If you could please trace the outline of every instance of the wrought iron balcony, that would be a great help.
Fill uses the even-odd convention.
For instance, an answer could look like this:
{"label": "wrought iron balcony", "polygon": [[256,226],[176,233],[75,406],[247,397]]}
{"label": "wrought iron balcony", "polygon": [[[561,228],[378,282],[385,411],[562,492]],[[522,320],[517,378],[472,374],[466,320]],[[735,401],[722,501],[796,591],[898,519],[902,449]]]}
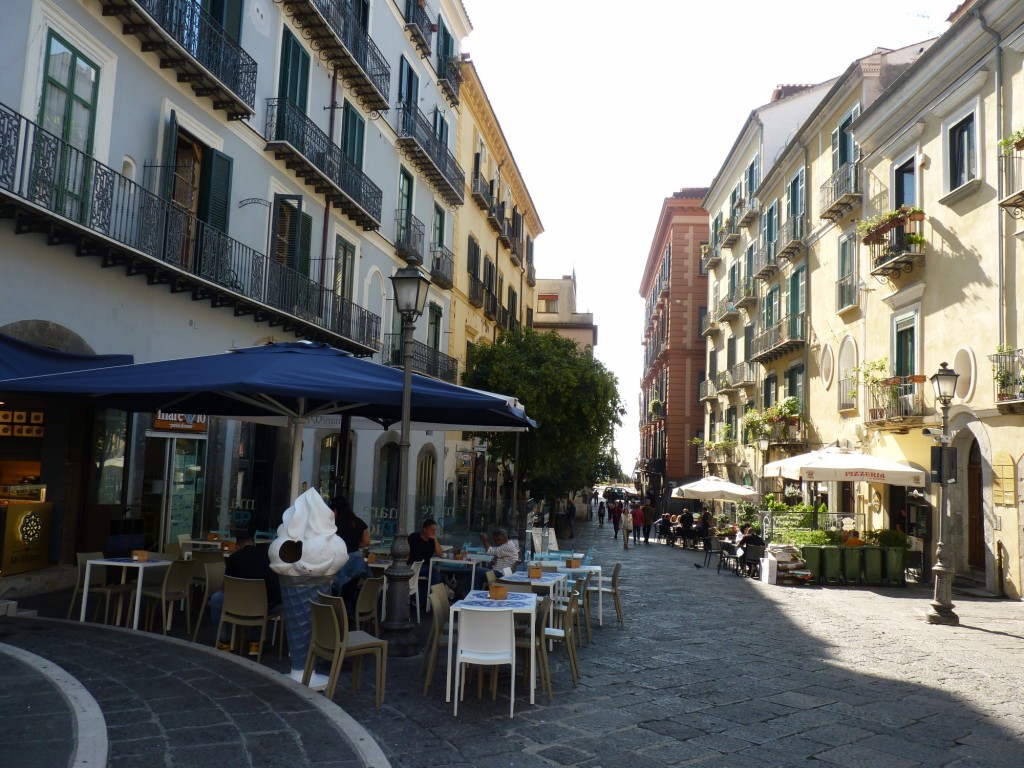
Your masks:
{"label": "wrought iron balcony", "polygon": [[513,234],[511,238],[510,256],[515,266],[521,266],[523,257],[523,244],[521,238]]}
{"label": "wrought iron balcony", "polygon": [[398,117],[398,144],[407,154],[412,162],[433,184],[442,198],[451,206],[461,206],[464,200],[465,174],[448,148],[435,133],[431,122],[416,105],[403,104],[397,109]]}
{"label": "wrought iron balcony", "polygon": [[424,259],[424,237],[425,227],[424,223],[411,214],[410,210],[400,209],[396,212],[396,232],[395,245],[396,255],[413,264],[421,264]]}
{"label": "wrought iron balcony", "polygon": [[713,378],[709,378],[699,383],[699,401],[710,401],[717,400],[718,390],[717,381]]}
{"label": "wrought iron balcony", "polygon": [[721,322],[730,321],[739,317],[739,310],[737,301],[740,294],[740,286],[737,285],[723,296],[718,303],[717,319]]}
{"label": "wrought iron balcony", "polygon": [[453,285],[454,267],[454,259],[452,251],[444,245],[439,243],[433,243],[431,247],[431,280],[433,284],[443,289],[451,289]]}
{"label": "wrought iron balcony", "polygon": [[749,308],[756,308],[758,301],[758,293],[754,277],[745,277],[742,281],[738,288],[738,295],[736,299],[736,304],[739,309],[747,309],[750,315]]}
{"label": "wrought iron balcony", "polygon": [[484,303],[484,295],[485,293],[484,284],[477,276],[469,275],[469,290],[468,294],[469,302],[473,307],[482,308]]}
{"label": "wrought iron balcony", "polygon": [[835,221],[861,204],[862,200],[860,185],[860,162],[842,164],[822,185],[820,189],[820,219]]}
{"label": "wrought iron balcony", "polygon": [[922,232],[921,221],[914,221],[907,217],[890,220],[891,227],[884,230],[877,230],[864,238],[864,242],[869,245],[872,265],[870,272],[873,276],[884,277],[892,280],[904,273],[911,273],[916,265],[923,266],[925,261],[924,238]]}
{"label": "wrought iron balcony", "polygon": [[178,82],[189,84],[198,97],[211,97],[215,109],[226,111],[229,120],[250,118],[254,113],[257,72],[257,63],[201,6],[199,0],[100,0],[103,16],[119,17],[122,34],[135,36],[142,42],[141,51],[158,53],[161,69],[176,69]]}
{"label": "wrought iron balcony", "polygon": [[857,405],[857,376],[847,376],[839,380],[838,385],[838,397],[837,410],[842,411],[856,410]]}
{"label": "wrought iron balcony", "polygon": [[378,230],[381,225],[382,192],[300,108],[289,100],[272,98],[267,100],[266,133],[266,150],[274,152],[275,158],[282,160],[295,175],[332,203],[342,212],[366,230]]}
{"label": "wrought iron balcony", "polygon": [[804,247],[803,240],[806,228],[806,219],[802,217],[791,217],[782,225],[778,240],[778,258],[785,259],[796,257]]}
{"label": "wrought iron balcony", "polygon": [[1003,351],[988,356],[992,364],[994,391],[994,399],[999,407],[1003,409],[1010,409],[1017,413],[1024,402],[1024,349],[1009,350],[1005,347],[1000,347]]}
{"label": "wrought iron balcony", "polygon": [[717,373],[716,384],[719,393],[727,393],[736,390],[736,386],[732,376],[731,369]]}
{"label": "wrought iron balcony", "polygon": [[868,388],[868,405],[867,422],[887,422],[903,425],[908,421],[922,421],[924,416],[924,404],[923,389],[926,377],[922,375],[894,376]]}
{"label": "wrought iron balcony", "polygon": [[[414,372],[437,378],[450,383],[457,383],[458,373],[458,360],[417,340],[412,340],[412,349],[413,353],[412,368]],[[402,343],[402,334],[387,334],[384,338],[384,356],[385,364],[398,367],[403,366]]]}
{"label": "wrought iron balcony", "polygon": [[282,7],[292,18],[296,26],[303,30],[303,35],[319,53],[319,57],[340,73],[364,106],[369,110],[384,111],[389,109],[390,67],[385,57],[355,16],[349,3],[336,0],[288,0]]}
{"label": "wrought iron balcony", "polygon": [[498,239],[501,244],[507,248],[511,249],[513,233],[512,221],[506,218],[502,218],[498,235]]}
{"label": "wrought iron balcony", "polygon": [[737,220],[734,218],[727,219],[723,228],[720,232],[721,245],[726,248],[730,248],[739,240],[740,234],[740,228]]}
{"label": "wrought iron balcony", "polygon": [[487,211],[487,220],[492,229],[497,233],[500,233],[503,219],[503,209],[497,202],[492,200],[491,206]]}
{"label": "wrought iron balcony", "polygon": [[405,9],[405,17],[406,21],[405,30],[410,33],[411,39],[423,58],[429,57],[432,49],[431,42],[431,37],[436,28],[436,23],[427,10],[424,3],[419,0],[406,0]]}
{"label": "wrought iron balcony", "polygon": [[748,200],[743,199],[737,200],[736,209],[737,213],[734,217],[740,226],[749,228],[751,224],[756,223],[759,211],[758,202],[756,198],[752,198]]}
{"label": "wrought iron balcony", "polygon": [[526,279],[529,286],[535,287],[537,279],[536,276],[536,269],[533,263],[528,262],[526,270]]}
{"label": "wrought iron balcony", "polygon": [[802,445],[806,443],[806,422],[798,416],[793,416],[779,421],[766,424],[769,445]]}
{"label": "wrought iron balcony", "polygon": [[858,283],[854,274],[850,274],[839,279],[836,284],[836,309],[837,313],[841,313],[859,306],[859,298]]}
{"label": "wrought iron balcony", "polygon": [[463,78],[461,70],[462,62],[460,58],[455,56],[442,56],[439,51],[437,66],[438,86],[451,106],[455,107],[459,106],[459,91]]}
{"label": "wrought iron balcony", "polygon": [[706,272],[719,264],[721,260],[721,247],[719,243],[713,243],[707,246],[706,250],[702,251],[701,269]]}
{"label": "wrought iron balcony", "polygon": [[754,277],[761,280],[766,281],[777,271],[778,267],[776,252],[777,241],[772,241],[761,245],[754,254]]}
{"label": "wrought iron balcony", "polygon": [[497,317],[499,304],[498,302],[498,298],[491,289],[485,287],[484,292],[484,301],[483,306],[485,317],[491,320],[495,320]]}
{"label": "wrought iron balcony", "polygon": [[[700,318],[700,329],[701,335],[708,337],[720,332],[716,317],[716,312],[708,311]],[[715,309],[717,312],[717,307]]]}
{"label": "wrought iron balcony", "polygon": [[753,388],[756,384],[756,377],[753,366],[748,362],[742,362],[733,366],[730,370],[730,374],[733,384],[737,388]]}
{"label": "wrought iron balcony", "polygon": [[0,215],[16,219],[16,233],[46,233],[49,245],[74,244],[76,256],[98,256],[105,267],[123,266],[129,275],[146,275],[148,284],[164,285],[174,292],[189,292],[196,301],[209,301],[213,307],[232,307],[236,316],[252,315],[256,322],[266,322],[309,339],[326,341],[360,355],[370,355],[379,347],[379,318],[340,298],[332,290],[219,231],[171,201],[165,200],[64,142],[6,106],[0,105]]}
{"label": "wrought iron balcony", "polygon": [[481,210],[488,212],[493,208],[493,202],[490,189],[490,182],[486,179],[478,172],[474,172],[472,179],[472,197],[474,201]]}
{"label": "wrought iron balcony", "polygon": [[803,346],[806,342],[806,317],[804,313],[789,315],[754,337],[751,346],[751,361],[764,364],[783,356]]}

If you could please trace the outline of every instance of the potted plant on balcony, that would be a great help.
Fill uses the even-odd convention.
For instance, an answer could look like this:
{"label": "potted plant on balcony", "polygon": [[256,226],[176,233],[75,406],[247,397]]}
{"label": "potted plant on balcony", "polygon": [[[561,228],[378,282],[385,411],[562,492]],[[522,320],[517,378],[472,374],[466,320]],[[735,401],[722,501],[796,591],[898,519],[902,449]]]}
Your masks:
{"label": "potted plant on balcony", "polygon": [[924,221],[925,217],[923,209],[917,206],[902,206],[897,212],[900,218],[904,218],[907,222],[917,222]]}
{"label": "potted plant on balcony", "polygon": [[660,417],[662,413],[663,409],[663,404],[661,400],[657,398],[653,398],[649,404],[649,411],[652,416],[656,417]]}
{"label": "potted plant on balcony", "polygon": [[769,430],[763,414],[752,408],[746,411],[743,416],[743,425],[746,442],[754,442],[769,435]]}
{"label": "potted plant on balcony", "polygon": [[904,235],[903,241],[907,251],[912,253],[919,254],[923,253],[924,249],[925,240],[924,236],[915,232],[909,232]]}
{"label": "potted plant on balcony", "polygon": [[794,396],[788,396],[778,403],[778,408],[780,413],[787,421],[790,425],[799,424],[801,410],[798,398]]}
{"label": "potted plant on balcony", "polygon": [[870,420],[882,420],[886,414],[884,404],[888,401],[887,390],[892,388],[886,383],[891,377],[888,371],[889,366],[887,356],[874,361],[865,361],[852,369],[857,378],[871,394],[868,413]]}
{"label": "potted plant on balcony", "polygon": [[999,147],[1003,155],[1011,155],[1014,150],[1024,150],[1024,129],[1019,129],[998,142]]}

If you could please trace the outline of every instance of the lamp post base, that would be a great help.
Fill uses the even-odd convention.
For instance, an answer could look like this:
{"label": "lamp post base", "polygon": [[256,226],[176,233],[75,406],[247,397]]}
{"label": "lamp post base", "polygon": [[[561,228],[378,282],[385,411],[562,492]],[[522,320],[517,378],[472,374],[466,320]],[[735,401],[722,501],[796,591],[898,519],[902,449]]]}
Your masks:
{"label": "lamp post base", "polygon": [[953,570],[937,563],[933,568],[935,583],[934,598],[925,617],[926,623],[953,626],[958,626],[960,617],[954,612],[954,605],[951,598],[952,592],[952,586]]}
{"label": "lamp post base", "polygon": [[406,657],[417,655],[420,650],[419,643],[415,636],[409,610],[409,580],[413,572],[407,567],[393,571],[391,566],[385,572],[385,576],[388,580],[387,603],[387,619],[381,623],[382,638],[388,642],[388,657]]}

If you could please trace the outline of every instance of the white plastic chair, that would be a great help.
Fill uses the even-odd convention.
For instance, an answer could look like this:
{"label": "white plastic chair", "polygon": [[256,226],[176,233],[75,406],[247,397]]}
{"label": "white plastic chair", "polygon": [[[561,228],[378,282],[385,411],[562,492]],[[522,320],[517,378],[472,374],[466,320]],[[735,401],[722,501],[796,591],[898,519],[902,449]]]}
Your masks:
{"label": "white plastic chair", "polygon": [[[409,597],[415,601],[417,620],[418,624],[421,620],[421,613],[419,595],[420,571],[425,561],[416,561],[410,566],[413,574],[409,581]],[[386,607],[386,588],[383,593]],[[384,615],[382,610],[382,619]]]}
{"label": "white plastic chair", "polygon": [[[488,666],[510,665],[510,719],[514,713],[515,689],[515,653],[516,649],[513,613],[512,609],[499,610],[465,607],[460,610],[457,649],[455,660],[455,694],[454,713],[457,717],[459,700],[464,696],[465,680],[465,664]],[[492,696],[496,695],[495,682],[492,686]]]}

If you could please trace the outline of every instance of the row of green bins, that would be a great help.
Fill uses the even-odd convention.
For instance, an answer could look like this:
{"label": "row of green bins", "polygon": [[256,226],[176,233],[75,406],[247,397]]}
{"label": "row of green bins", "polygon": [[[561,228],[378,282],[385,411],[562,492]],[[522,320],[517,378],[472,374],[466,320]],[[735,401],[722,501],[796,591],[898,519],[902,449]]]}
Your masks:
{"label": "row of green bins", "polygon": [[821,545],[804,545],[801,550],[802,559],[806,562],[806,569],[813,574],[815,583],[820,580],[821,572]]}
{"label": "row of green bins", "polygon": [[822,561],[819,582],[824,583],[842,583],[842,561],[840,548],[836,546],[822,546],[821,551]]}

